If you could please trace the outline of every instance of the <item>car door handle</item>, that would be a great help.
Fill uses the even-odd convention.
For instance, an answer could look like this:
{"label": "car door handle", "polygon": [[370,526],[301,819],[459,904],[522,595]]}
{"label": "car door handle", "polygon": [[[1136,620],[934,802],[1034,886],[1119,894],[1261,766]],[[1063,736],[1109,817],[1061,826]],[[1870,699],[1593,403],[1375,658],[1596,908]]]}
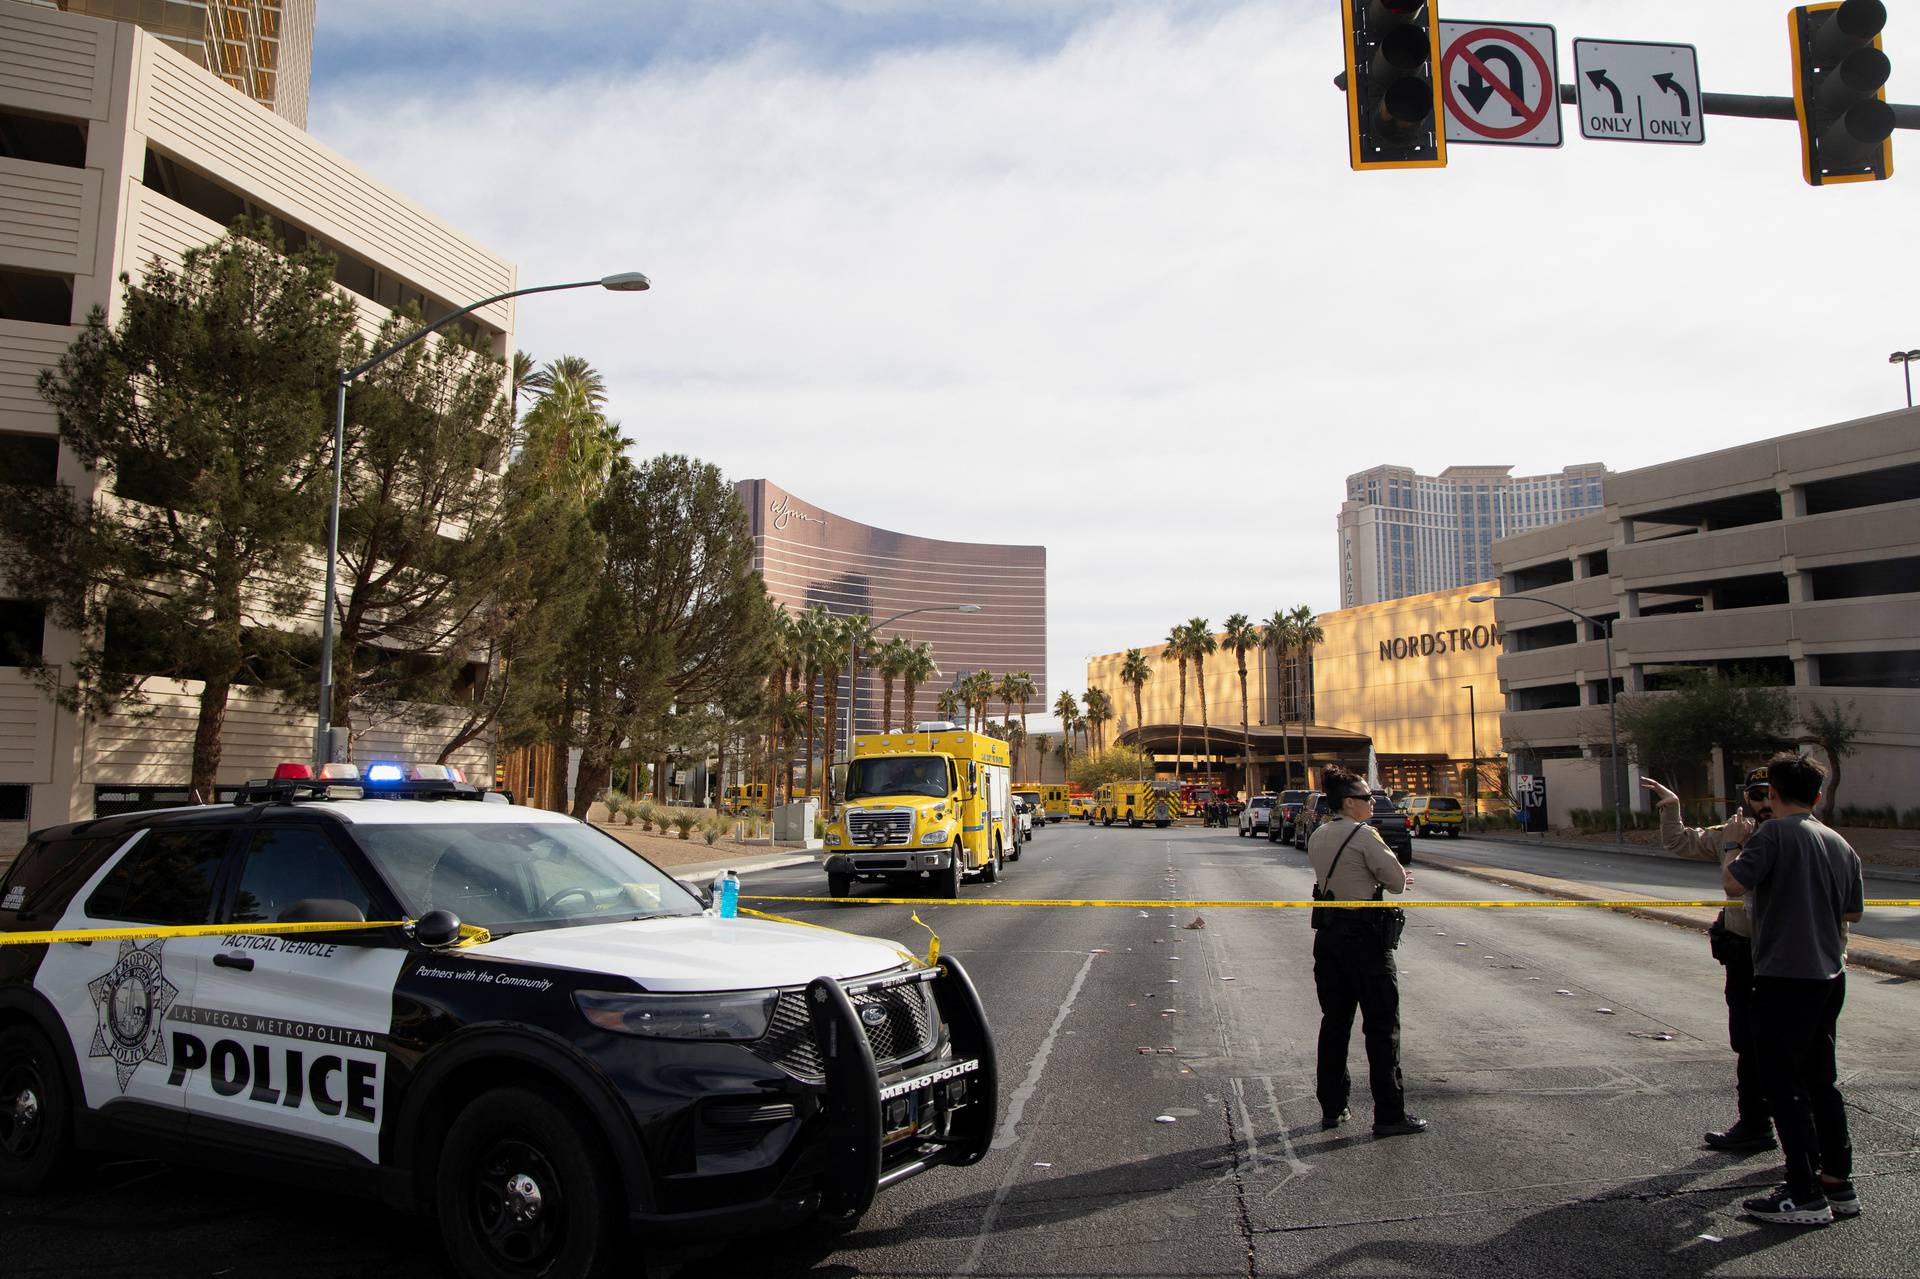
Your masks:
{"label": "car door handle", "polygon": [[212,962],[216,966],[244,971],[253,971],[255,964],[254,958],[247,956],[220,953],[215,955]]}

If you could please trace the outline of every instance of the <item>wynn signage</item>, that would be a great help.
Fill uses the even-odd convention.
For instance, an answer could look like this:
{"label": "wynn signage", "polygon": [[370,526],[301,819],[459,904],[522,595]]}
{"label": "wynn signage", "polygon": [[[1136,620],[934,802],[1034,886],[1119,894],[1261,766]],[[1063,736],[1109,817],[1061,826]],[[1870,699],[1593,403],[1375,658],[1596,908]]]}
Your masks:
{"label": "wynn signage", "polygon": [[825,528],[826,522],[823,518],[806,513],[794,505],[789,497],[783,494],[771,500],[768,506],[773,529],[784,532],[793,521],[815,524]]}
{"label": "wynn signage", "polygon": [[1496,625],[1480,624],[1470,627],[1449,628],[1445,630],[1397,637],[1379,642],[1379,661],[1404,660],[1411,657],[1429,657],[1439,654],[1484,649],[1497,645],[1501,635]]}

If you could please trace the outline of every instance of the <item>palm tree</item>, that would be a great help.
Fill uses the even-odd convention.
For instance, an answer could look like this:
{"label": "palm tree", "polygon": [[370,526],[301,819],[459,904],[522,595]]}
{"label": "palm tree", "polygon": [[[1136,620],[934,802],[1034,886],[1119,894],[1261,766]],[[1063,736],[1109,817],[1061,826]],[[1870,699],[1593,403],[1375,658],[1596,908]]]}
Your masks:
{"label": "palm tree", "polygon": [[959,690],[953,686],[942,691],[936,698],[936,710],[943,720],[951,722],[959,718],[961,702]]}
{"label": "palm tree", "polygon": [[1014,763],[1014,774],[1018,776],[1020,756],[1026,740],[1025,724],[1010,717],[1005,722],[1005,732]]}
{"label": "palm tree", "polygon": [[808,709],[806,765],[805,769],[806,789],[811,795],[815,790],[816,749],[818,720],[818,702],[816,690],[833,644],[829,643],[829,632],[834,629],[834,619],[823,606],[816,605],[796,621],[804,683],[804,693]]}
{"label": "palm tree", "polygon": [[1194,665],[1195,683],[1199,698],[1203,732],[1203,759],[1207,760],[1210,777],[1212,764],[1208,707],[1204,676],[1206,657],[1219,649],[1207,618],[1194,617],[1185,625],[1188,636],[1188,654]]}
{"label": "palm tree", "polygon": [[1096,687],[1088,689],[1085,698],[1085,718],[1093,734],[1093,749],[1105,749],[1104,725],[1113,719],[1114,713],[1111,699],[1104,690]]}
{"label": "palm tree", "polygon": [[550,395],[559,384],[565,381],[576,383],[590,405],[596,410],[604,407],[607,397],[605,380],[584,357],[566,355],[549,362],[537,371],[528,373],[520,382],[521,386],[544,397]]}
{"label": "palm tree", "polygon": [[[1024,741],[1027,716],[1027,702],[1038,692],[1030,673],[1022,671],[1008,673],[1000,682],[997,690],[1005,708],[1017,706]],[[1014,771],[1017,776],[1020,770],[1017,749],[1014,760]]]}
{"label": "palm tree", "polygon": [[585,373],[550,380],[544,393],[526,415],[521,447],[539,459],[541,479],[557,491],[575,495],[590,502],[600,491],[614,462],[626,447],[617,424],[609,421],[595,401],[591,389],[600,377],[580,361]]}
{"label": "palm tree", "polygon": [[[783,606],[775,608],[771,630],[771,667],[768,677],[767,751],[768,805],[779,803],[782,792],[780,784],[783,740],[789,731],[797,727],[797,717],[789,718],[789,699],[788,680],[797,663],[797,633],[793,616]],[[785,768],[786,788],[790,790],[791,766]],[[784,758],[790,764],[790,744]]]}
{"label": "palm tree", "polygon": [[1121,682],[1129,686],[1132,690],[1136,713],[1136,728],[1143,727],[1142,694],[1145,683],[1152,678],[1153,668],[1139,648],[1129,648],[1126,653],[1119,675]]}
{"label": "palm tree", "polygon": [[969,674],[962,682],[962,699],[968,710],[970,728],[977,723],[979,731],[985,732],[988,706],[995,690],[995,680],[989,671],[981,670]]}
{"label": "palm tree", "polygon": [[781,795],[791,801],[791,744],[809,726],[811,719],[810,707],[804,695],[796,691],[782,693],[773,699],[769,709],[770,738],[782,746],[772,752],[772,769],[769,779],[768,804],[773,804]]}
{"label": "palm tree", "polygon": [[1064,774],[1070,761],[1071,749],[1071,736],[1075,722],[1080,716],[1079,703],[1071,691],[1062,689],[1053,705],[1053,710],[1062,723],[1062,736],[1060,750]]}
{"label": "palm tree", "polygon": [[[870,619],[862,614],[839,616],[827,614],[822,607],[823,621],[821,664],[825,710],[823,768],[825,787],[823,813],[830,817],[834,808],[832,789],[832,768],[839,756],[838,680],[850,657],[870,646],[872,631]],[[844,746],[850,755],[852,744],[849,740]]]}
{"label": "palm tree", "polygon": [[534,375],[535,365],[533,356],[525,351],[516,350],[513,355],[510,367],[510,404],[513,423],[519,422],[519,401],[522,391],[528,389],[530,380]]}
{"label": "palm tree", "polygon": [[1163,655],[1176,658],[1178,666],[1179,686],[1174,775],[1178,781],[1184,749],[1184,720],[1185,716],[1188,660],[1188,638],[1185,624],[1178,624],[1170,629]]}
{"label": "palm tree", "polygon": [[[930,642],[922,641],[908,646],[901,674],[904,684],[904,712],[903,731],[911,731],[914,725],[914,712],[916,692],[920,686],[939,675],[939,671],[933,657]],[[941,714],[949,714],[942,709]]]}
{"label": "palm tree", "polygon": [[[1293,681],[1295,709],[1302,726],[1303,776],[1308,769],[1309,745],[1306,733],[1307,709],[1302,704],[1302,685],[1310,678],[1305,672],[1310,666],[1313,651],[1326,637],[1310,607],[1303,604],[1295,607],[1288,615],[1291,630],[1290,635],[1295,656],[1290,672]],[[1310,688],[1303,690],[1310,694]]]}
{"label": "palm tree", "polygon": [[[1277,681],[1287,675],[1286,660],[1292,646],[1292,622],[1284,610],[1276,609],[1260,627],[1261,643],[1273,651]],[[1283,691],[1280,698],[1279,717],[1282,729],[1283,759],[1282,789],[1292,788],[1294,784],[1291,769],[1291,736],[1287,714],[1290,704],[1289,696]]]}
{"label": "palm tree", "polygon": [[883,683],[883,710],[881,720],[881,733],[892,732],[894,683],[905,673],[909,643],[903,638],[895,637],[886,641],[879,649],[874,668]]}
{"label": "palm tree", "polygon": [[1258,629],[1244,613],[1234,613],[1226,621],[1221,648],[1235,655],[1241,693],[1242,715],[1244,784],[1250,801],[1255,789],[1251,758],[1247,653],[1261,645],[1261,639]]}

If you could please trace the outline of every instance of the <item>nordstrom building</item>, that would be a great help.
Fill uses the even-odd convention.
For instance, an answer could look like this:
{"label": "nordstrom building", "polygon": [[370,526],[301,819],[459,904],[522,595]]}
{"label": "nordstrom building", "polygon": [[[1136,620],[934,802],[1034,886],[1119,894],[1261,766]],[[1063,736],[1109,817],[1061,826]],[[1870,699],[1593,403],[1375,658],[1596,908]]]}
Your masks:
{"label": "nordstrom building", "polygon": [[1142,649],[1153,669],[1136,709],[1133,690],[1120,680],[1124,651],[1089,659],[1086,686],[1107,692],[1117,714],[1108,737],[1147,750],[1163,775],[1213,776],[1234,790],[1244,789],[1243,752],[1252,755],[1255,790],[1319,784],[1323,768],[1335,763],[1364,772],[1372,759],[1382,786],[1420,793],[1466,795],[1473,758],[1494,761],[1500,754],[1499,718],[1502,705],[1495,668],[1501,637],[1490,609],[1469,603],[1468,596],[1495,589],[1487,582],[1320,614],[1324,639],[1310,653],[1280,660],[1267,648],[1247,652],[1247,734],[1241,735],[1241,686],[1236,656],[1224,650],[1208,657],[1204,671],[1207,729],[1202,731],[1199,688],[1189,673],[1184,729],[1180,723],[1180,669],[1159,644]]}

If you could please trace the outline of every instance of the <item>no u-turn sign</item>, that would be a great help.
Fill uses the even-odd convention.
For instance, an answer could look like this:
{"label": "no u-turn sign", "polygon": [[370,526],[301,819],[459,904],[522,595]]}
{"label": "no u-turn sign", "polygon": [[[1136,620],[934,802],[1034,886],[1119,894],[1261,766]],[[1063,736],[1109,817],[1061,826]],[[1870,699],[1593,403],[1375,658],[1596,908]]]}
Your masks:
{"label": "no u-turn sign", "polygon": [[1558,147],[1562,144],[1555,31],[1552,26],[1444,21],[1439,24],[1440,63],[1447,143],[1512,145]]}

